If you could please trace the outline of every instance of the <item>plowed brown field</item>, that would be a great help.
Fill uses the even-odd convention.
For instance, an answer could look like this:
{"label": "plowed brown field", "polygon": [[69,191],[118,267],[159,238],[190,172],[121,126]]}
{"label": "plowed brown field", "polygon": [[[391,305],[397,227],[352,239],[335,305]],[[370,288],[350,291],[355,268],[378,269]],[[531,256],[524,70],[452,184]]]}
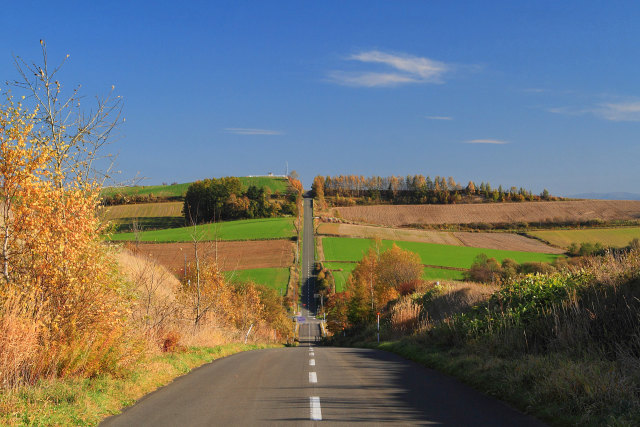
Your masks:
{"label": "plowed brown field", "polygon": [[[293,264],[294,244],[289,240],[267,240],[263,241],[222,241],[217,243],[217,259],[221,270],[226,271],[260,268],[283,267],[288,267]],[[192,243],[140,243],[137,250],[138,254],[154,258],[158,263],[166,267],[176,274],[182,274],[184,270],[185,258],[189,262],[194,260],[194,248]],[[216,249],[216,242],[200,242],[198,248],[200,256],[215,259]],[[135,248],[135,244],[128,244],[131,249]]]}
{"label": "plowed brown field", "polygon": [[581,200],[582,201],[504,203],[443,205],[386,205],[343,207],[333,209],[334,215],[351,221],[397,227],[413,224],[444,224],[534,222],[583,221],[596,219],[607,220],[633,220],[640,219],[640,201]]}
{"label": "plowed brown field", "polygon": [[379,238],[385,240],[411,241],[461,246],[520,251],[559,254],[565,252],[561,249],[554,248],[539,241],[515,234],[507,233],[467,232],[451,232],[424,230],[401,229],[375,226],[348,224],[324,223],[318,227],[318,233],[326,235],[365,238]]}

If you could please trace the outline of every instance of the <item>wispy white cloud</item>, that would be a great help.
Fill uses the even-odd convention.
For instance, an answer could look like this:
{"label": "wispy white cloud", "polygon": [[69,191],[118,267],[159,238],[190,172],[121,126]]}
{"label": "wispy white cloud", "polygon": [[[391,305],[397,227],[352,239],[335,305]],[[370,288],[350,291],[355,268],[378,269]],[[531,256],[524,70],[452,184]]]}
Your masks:
{"label": "wispy white cloud", "polygon": [[526,88],[522,90],[523,92],[534,93],[540,93],[549,92],[549,90],[548,89],[538,88]]}
{"label": "wispy white cloud", "polygon": [[393,73],[379,73],[371,72],[353,73],[336,71],[329,74],[330,79],[332,82],[347,86],[375,87],[380,86],[395,86],[408,83],[418,83],[418,80],[409,76]]}
{"label": "wispy white cloud", "polygon": [[432,83],[443,83],[443,75],[453,69],[450,65],[424,57],[420,57],[406,54],[395,54],[374,50],[351,55],[345,59],[366,64],[379,64],[392,69],[380,72],[368,70],[362,71],[334,71],[329,74],[329,80],[335,83],[348,86],[377,87],[389,87],[403,84]]}
{"label": "wispy white cloud", "polygon": [[224,132],[239,135],[282,135],[283,132],[275,130],[260,129],[248,128],[224,128]]}
{"label": "wispy white cloud", "polygon": [[472,139],[474,140],[470,140],[464,141],[464,143],[471,144],[494,144],[499,145],[506,144],[510,143],[507,141],[492,139]]}
{"label": "wispy white cloud", "polygon": [[592,110],[593,114],[610,121],[640,121],[640,101],[634,101],[632,102],[608,103],[601,104],[596,108]]}
{"label": "wispy white cloud", "polygon": [[549,108],[546,110],[552,113],[574,116],[578,116],[587,114],[591,114],[602,119],[613,121],[640,121],[640,101],[629,101],[625,102],[617,102],[601,103],[591,107],[586,108],[570,107],[559,107]]}
{"label": "wispy white cloud", "polygon": [[428,119],[431,120],[438,120],[449,121],[453,120],[453,117],[449,116],[424,116]]}

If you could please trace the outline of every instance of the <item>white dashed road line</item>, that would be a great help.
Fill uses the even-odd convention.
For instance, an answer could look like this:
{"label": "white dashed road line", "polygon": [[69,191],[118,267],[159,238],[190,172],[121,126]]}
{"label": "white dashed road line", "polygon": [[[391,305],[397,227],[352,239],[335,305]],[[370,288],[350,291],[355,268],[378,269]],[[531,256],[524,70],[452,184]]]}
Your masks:
{"label": "white dashed road line", "polygon": [[309,375],[309,382],[312,383],[317,383],[317,376],[316,372],[310,372]]}
{"label": "white dashed road line", "polygon": [[310,397],[310,419],[314,421],[318,421],[322,420],[321,408],[320,403],[320,398],[316,396],[312,396],[314,397]]}
{"label": "white dashed road line", "polygon": [[311,366],[315,366],[315,359],[310,359],[309,364]]}

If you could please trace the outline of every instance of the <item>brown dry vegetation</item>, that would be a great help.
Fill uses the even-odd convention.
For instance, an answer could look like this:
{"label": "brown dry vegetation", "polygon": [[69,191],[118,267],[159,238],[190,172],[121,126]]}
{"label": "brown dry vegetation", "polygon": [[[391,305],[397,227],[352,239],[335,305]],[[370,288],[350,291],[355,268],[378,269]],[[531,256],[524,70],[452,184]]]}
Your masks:
{"label": "brown dry vegetation", "polygon": [[499,223],[580,221],[599,220],[609,221],[614,220],[640,220],[640,201],[579,200],[581,201],[536,202],[450,205],[386,205],[343,207],[332,209],[333,215],[352,221],[396,227],[405,226],[413,224],[426,224],[430,225],[441,224]]}
{"label": "brown dry vegetation", "polygon": [[[198,249],[202,257],[216,259],[216,248],[218,265],[222,271],[228,271],[261,268],[281,268],[288,267],[293,264],[294,251],[293,244],[290,240],[267,240],[263,241],[232,241],[210,242],[200,242]],[[194,261],[194,253],[193,244],[185,242],[183,243],[139,243],[136,250],[136,244],[129,244],[129,247],[140,255],[152,258],[175,274],[184,274],[185,256],[188,263]]]}
{"label": "brown dry vegetation", "polygon": [[104,220],[108,221],[125,218],[161,217],[182,217],[183,202],[166,202],[164,203],[149,203],[130,205],[121,205],[105,207],[100,207],[100,214]]}
{"label": "brown dry vegetation", "polygon": [[365,238],[378,238],[386,240],[409,241],[484,248],[545,253],[559,254],[565,251],[549,246],[537,240],[528,238],[520,235],[508,233],[464,232],[452,232],[425,230],[402,229],[376,226],[330,223],[323,223],[318,228],[318,233],[326,235]]}
{"label": "brown dry vegetation", "polygon": [[[226,310],[236,313],[237,307],[233,304],[223,304],[221,292],[217,297],[218,306],[206,317],[206,321],[195,328],[190,318],[190,308],[184,299],[180,281],[165,267],[156,263],[151,256],[137,255],[124,248],[118,255],[118,262],[121,271],[132,284],[137,303],[133,305],[131,314],[136,330],[143,335],[148,346],[147,353],[172,350],[177,346],[214,346],[241,341],[247,328],[240,327],[230,320]],[[276,331],[261,319],[255,321],[255,327],[252,332],[250,342],[267,342],[281,340],[280,331]],[[260,303],[255,303],[252,310],[258,314],[264,306]],[[242,298],[235,298],[234,303],[243,303]]]}
{"label": "brown dry vegetation", "polygon": [[490,233],[458,232],[454,232],[453,235],[461,241],[462,245],[472,247],[508,250],[556,254],[560,254],[565,251],[545,244],[540,241],[522,236],[517,234],[507,233]]}

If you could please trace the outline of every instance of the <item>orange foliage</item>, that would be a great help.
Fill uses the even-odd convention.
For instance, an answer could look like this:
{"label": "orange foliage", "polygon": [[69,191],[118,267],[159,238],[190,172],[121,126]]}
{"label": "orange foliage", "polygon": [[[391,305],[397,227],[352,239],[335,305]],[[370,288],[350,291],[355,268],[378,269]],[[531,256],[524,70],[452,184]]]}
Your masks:
{"label": "orange foliage", "polygon": [[423,268],[419,256],[416,254],[393,245],[393,247],[381,253],[372,247],[369,251],[357,265],[347,280],[346,293],[329,300],[328,309],[330,330],[332,324],[334,329],[348,322],[352,324],[365,323],[375,318],[376,312],[386,310],[390,302],[395,300],[402,294],[413,289],[421,283],[420,278]]}
{"label": "orange foliage", "polygon": [[[39,337],[40,349],[47,357],[42,357],[41,375],[63,376],[80,374],[89,376],[116,370],[135,358],[136,352],[130,352],[125,323],[128,310],[124,296],[125,291],[118,279],[112,255],[100,242],[101,225],[96,215],[98,189],[94,184],[77,178],[67,181],[60,171],[50,165],[50,151],[47,138],[32,139],[33,114],[28,114],[10,101],[0,109],[0,194],[3,204],[3,221],[0,237],[2,244],[2,272],[3,282],[1,297],[4,301],[17,300],[25,308],[19,312],[22,322],[31,321],[41,328]],[[4,323],[17,318],[4,308],[0,314]],[[0,347],[0,358],[5,350]]]}

